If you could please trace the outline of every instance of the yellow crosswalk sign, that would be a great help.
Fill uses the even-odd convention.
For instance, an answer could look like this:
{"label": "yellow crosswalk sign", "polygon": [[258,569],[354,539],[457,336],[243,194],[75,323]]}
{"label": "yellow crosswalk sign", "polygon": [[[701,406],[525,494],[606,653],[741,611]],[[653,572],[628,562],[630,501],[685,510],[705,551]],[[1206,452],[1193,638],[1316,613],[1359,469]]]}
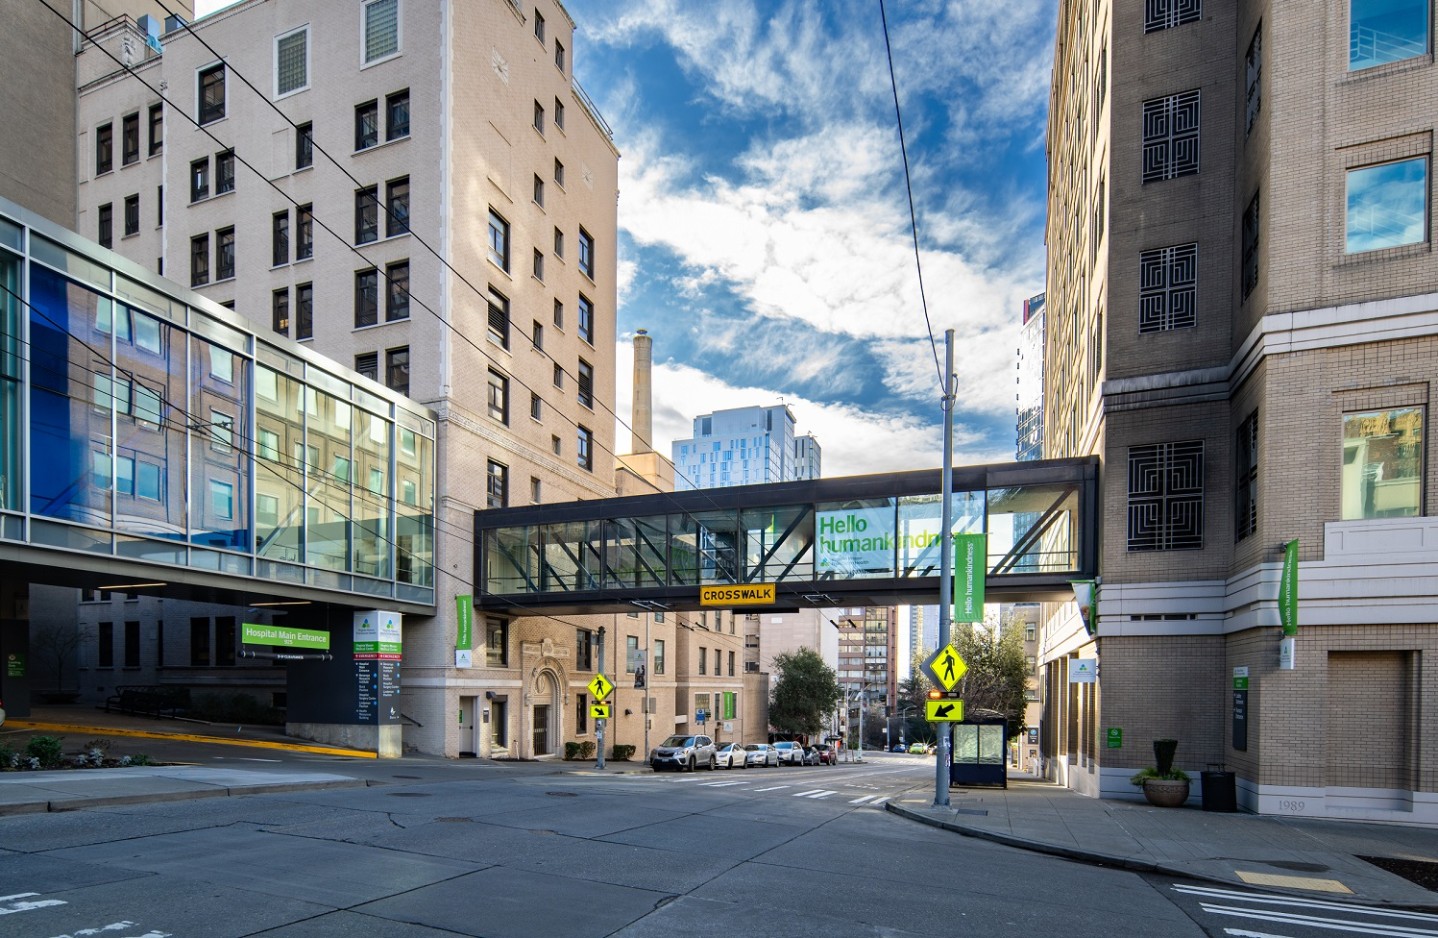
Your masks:
{"label": "yellow crosswalk sign", "polygon": [[598,701],[604,700],[613,690],[614,686],[603,673],[597,673],[587,686],[593,697]]}
{"label": "yellow crosswalk sign", "polygon": [[967,671],[967,664],[953,645],[949,644],[935,652],[924,664],[924,669],[936,685],[946,692],[953,691]]}
{"label": "yellow crosswalk sign", "polygon": [[595,704],[590,706],[590,716],[594,719],[606,719],[610,718],[611,707],[607,704]]}
{"label": "yellow crosswalk sign", "polygon": [[927,699],[925,703],[925,718],[927,722],[962,722],[964,718],[963,714],[964,708],[963,701],[955,699]]}

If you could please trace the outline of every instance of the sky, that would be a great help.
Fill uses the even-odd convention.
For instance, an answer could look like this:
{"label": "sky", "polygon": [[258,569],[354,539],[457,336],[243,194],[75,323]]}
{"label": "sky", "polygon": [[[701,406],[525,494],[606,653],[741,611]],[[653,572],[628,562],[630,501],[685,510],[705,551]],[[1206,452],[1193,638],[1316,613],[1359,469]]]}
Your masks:
{"label": "sky", "polygon": [[[822,448],[824,477],[936,467],[942,463],[944,330],[956,332],[955,464],[1013,460],[1017,349],[1022,300],[1044,290],[1045,124],[1057,0],[887,0],[888,27],[917,220],[922,298],[879,0],[563,0],[577,26],[572,51],[574,75],[612,129],[619,152],[616,450],[629,450],[633,333],[643,327],[654,339],[654,448],[667,455],[672,441],[691,437],[694,417],[720,409],[785,403]],[[200,0],[197,14],[223,4]]]}

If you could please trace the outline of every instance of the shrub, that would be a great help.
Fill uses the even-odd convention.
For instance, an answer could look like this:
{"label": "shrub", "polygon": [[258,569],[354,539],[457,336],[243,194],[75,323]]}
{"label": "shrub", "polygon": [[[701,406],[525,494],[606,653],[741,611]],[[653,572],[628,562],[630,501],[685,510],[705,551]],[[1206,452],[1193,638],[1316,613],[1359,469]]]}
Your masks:
{"label": "shrub", "polygon": [[0,771],[15,768],[18,763],[19,758],[19,754],[14,748],[9,745],[4,743],[0,743]]}
{"label": "shrub", "polygon": [[613,759],[616,761],[628,761],[634,753],[636,748],[634,745],[626,745],[616,744],[613,748]]}
{"label": "shrub", "polygon": [[580,757],[581,744],[576,741],[567,741],[564,745],[564,759],[567,761],[574,761]]}
{"label": "shrub", "polygon": [[579,743],[579,755],[581,759],[589,759],[595,757],[596,745],[593,741],[586,740]]}
{"label": "shrub", "polygon": [[225,723],[267,725],[282,725],[284,721],[282,714],[275,708],[262,703],[252,695],[243,693],[205,693],[196,695],[189,711],[190,715],[199,719],[217,723]]}
{"label": "shrub", "polygon": [[60,765],[63,753],[62,742],[62,737],[43,735],[31,737],[26,747],[25,753],[41,768],[50,768]]}

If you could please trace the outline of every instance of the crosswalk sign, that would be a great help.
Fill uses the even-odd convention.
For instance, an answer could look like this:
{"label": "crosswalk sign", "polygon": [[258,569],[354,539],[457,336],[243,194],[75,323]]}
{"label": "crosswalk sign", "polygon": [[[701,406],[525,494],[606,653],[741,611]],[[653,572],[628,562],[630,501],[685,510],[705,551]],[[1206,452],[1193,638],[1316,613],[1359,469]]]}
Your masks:
{"label": "crosswalk sign", "polygon": [[956,699],[927,699],[925,703],[925,717],[927,722],[962,722],[964,718],[963,714],[964,708],[963,701]]}
{"label": "crosswalk sign", "polygon": [[607,704],[594,704],[590,706],[590,716],[594,719],[606,719],[610,718],[611,712],[611,707]]}
{"label": "crosswalk sign", "polygon": [[614,686],[603,673],[597,673],[587,686],[589,691],[596,701],[602,701],[613,691]]}
{"label": "crosswalk sign", "polygon": [[953,691],[967,671],[967,664],[953,645],[949,644],[938,650],[924,663],[923,668],[934,683],[945,692]]}

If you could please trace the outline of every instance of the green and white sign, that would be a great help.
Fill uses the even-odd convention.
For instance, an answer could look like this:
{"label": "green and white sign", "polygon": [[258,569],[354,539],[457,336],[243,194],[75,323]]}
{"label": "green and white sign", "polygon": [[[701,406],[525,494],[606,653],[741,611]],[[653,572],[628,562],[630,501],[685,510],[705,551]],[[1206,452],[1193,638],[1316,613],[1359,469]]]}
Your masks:
{"label": "green and white sign", "polygon": [[1298,539],[1288,541],[1284,548],[1284,556],[1279,590],[1278,605],[1280,619],[1284,637],[1296,636],[1298,632]]}
{"label": "green and white sign", "polygon": [[1115,749],[1122,748],[1123,736],[1123,731],[1121,727],[1109,727],[1106,731],[1106,744],[1107,748]]}
{"label": "green and white sign", "polygon": [[373,610],[354,613],[354,653],[356,658],[398,660],[402,654],[402,620],[400,614],[390,611]]}
{"label": "green and white sign", "polygon": [[954,566],[954,608],[952,622],[982,622],[984,615],[984,597],[987,560],[985,534],[954,534],[955,555]]}
{"label": "green and white sign", "polygon": [[467,594],[456,596],[457,612],[457,622],[456,649],[472,649],[473,597]]}
{"label": "green and white sign", "polygon": [[330,646],[330,634],[327,632],[246,622],[242,624],[241,639],[242,644],[321,650],[328,650]]}

